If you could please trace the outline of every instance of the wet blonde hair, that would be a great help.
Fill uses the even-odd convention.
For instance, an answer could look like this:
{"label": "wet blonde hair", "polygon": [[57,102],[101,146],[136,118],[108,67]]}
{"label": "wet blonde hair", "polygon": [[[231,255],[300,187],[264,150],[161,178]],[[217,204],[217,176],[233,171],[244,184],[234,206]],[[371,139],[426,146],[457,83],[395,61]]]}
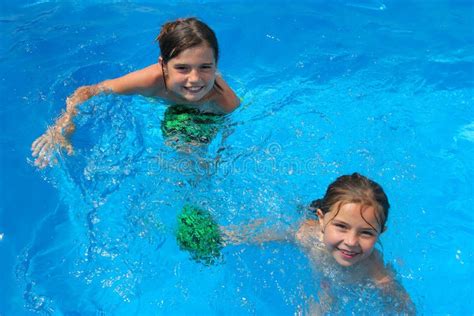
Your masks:
{"label": "wet blonde hair", "polygon": [[367,207],[374,207],[376,219],[380,226],[380,233],[384,231],[389,212],[390,205],[387,197],[382,187],[374,181],[358,173],[340,176],[334,182],[330,184],[323,198],[312,202],[310,208],[315,211],[319,209],[325,214],[331,211],[335,206],[337,211],[334,217],[336,217],[342,205],[349,203],[356,203],[361,205],[360,212],[363,219],[373,228],[377,231],[379,231],[364,219],[363,212]]}

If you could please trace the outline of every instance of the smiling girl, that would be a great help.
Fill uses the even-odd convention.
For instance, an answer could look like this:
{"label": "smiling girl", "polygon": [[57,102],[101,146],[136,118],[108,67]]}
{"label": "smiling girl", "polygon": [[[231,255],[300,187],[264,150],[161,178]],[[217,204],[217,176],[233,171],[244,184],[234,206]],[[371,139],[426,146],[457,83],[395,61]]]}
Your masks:
{"label": "smiling girl", "polygon": [[261,229],[264,221],[258,220],[246,226],[223,227],[224,238],[226,245],[248,243],[261,243],[271,241],[293,241],[305,250],[313,264],[313,268],[324,275],[319,294],[319,303],[312,306],[311,314],[338,313],[337,308],[341,303],[332,290],[343,283],[345,288],[357,285],[366,284],[379,290],[386,312],[390,314],[415,314],[415,308],[408,294],[402,286],[395,278],[395,271],[389,266],[385,265],[380,251],[375,248],[381,234],[387,229],[386,224],[390,207],[387,196],[380,185],[364,176],[357,173],[350,175],[343,175],[330,184],[323,198],[311,202],[310,210],[318,217],[314,219],[305,219],[296,230],[288,230],[278,233],[272,229]]}
{"label": "smiling girl", "polygon": [[157,38],[160,48],[161,55],[157,63],[115,79],[107,80],[94,85],[80,87],[70,96],[66,100],[66,110],[46,132],[32,143],[32,155],[37,158],[34,164],[42,168],[50,164],[55,147],[64,148],[68,154],[73,154],[73,148],[69,139],[75,128],[73,119],[78,113],[78,105],[101,93],[130,94],[139,94],[144,96],[161,98],[173,104],[178,104],[204,112],[219,114],[230,113],[239,106],[240,102],[237,96],[222,78],[217,70],[217,65],[219,53],[217,39],[214,32],[204,23],[195,18],[185,18],[164,24]]}

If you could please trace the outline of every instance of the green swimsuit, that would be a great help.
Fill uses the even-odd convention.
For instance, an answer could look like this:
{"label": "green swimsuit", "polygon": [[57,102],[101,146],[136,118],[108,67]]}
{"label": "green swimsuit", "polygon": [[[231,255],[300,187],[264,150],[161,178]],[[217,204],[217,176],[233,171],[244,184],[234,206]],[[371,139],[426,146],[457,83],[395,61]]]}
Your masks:
{"label": "green swimsuit", "polygon": [[180,105],[174,105],[167,108],[165,112],[163,121],[161,127],[161,129],[165,138],[171,139],[179,143],[202,145],[210,143],[216,135],[224,120],[224,116],[212,113],[203,113],[196,109],[190,108]]}

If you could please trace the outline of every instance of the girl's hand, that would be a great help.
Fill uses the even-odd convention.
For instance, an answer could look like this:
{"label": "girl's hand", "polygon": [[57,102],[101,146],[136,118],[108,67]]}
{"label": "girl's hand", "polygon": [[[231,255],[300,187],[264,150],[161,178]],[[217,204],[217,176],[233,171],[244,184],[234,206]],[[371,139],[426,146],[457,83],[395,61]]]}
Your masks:
{"label": "girl's hand", "polygon": [[70,115],[64,115],[58,120],[57,124],[51,127],[42,135],[33,142],[31,148],[33,157],[36,157],[34,164],[41,169],[49,165],[57,164],[57,160],[55,154],[60,152],[64,147],[68,155],[73,155],[73,148],[67,136],[73,132],[75,127],[69,116]]}
{"label": "girl's hand", "polygon": [[62,149],[65,149],[68,155],[73,155],[73,148],[69,140],[69,136],[74,132],[75,128],[73,121],[73,117],[78,114],[77,106],[102,91],[101,85],[93,85],[91,86],[82,86],[75,90],[75,92],[66,99],[66,112],[58,118],[55,125],[51,127],[41,136],[34,141],[31,148],[33,157],[37,157],[34,163],[37,167],[42,168],[57,162],[57,159],[54,157],[56,153],[60,153]]}

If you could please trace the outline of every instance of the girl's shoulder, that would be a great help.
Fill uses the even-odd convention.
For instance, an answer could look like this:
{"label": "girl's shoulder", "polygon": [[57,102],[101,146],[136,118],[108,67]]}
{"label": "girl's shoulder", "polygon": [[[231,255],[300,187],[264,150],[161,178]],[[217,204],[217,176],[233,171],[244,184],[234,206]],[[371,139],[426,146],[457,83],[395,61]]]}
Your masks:
{"label": "girl's shoulder", "polygon": [[304,246],[313,244],[315,240],[320,240],[320,226],[318,221],[313,219],[308,219],[303,221],[296,232],[295,237],[296,241]]}
{"label": "girl's shoulder", "polygon": [[163,97],[166,91],[165,83],[162,70],[161,65],[157,63],[148,66],[140,70],[144,85],[148,88],[153,96]]}
{"label": "girl's shoulder", "polygon": [[301,224],[299,228],[299,230],[305,231],[308,230],[319,230],[319,221],[315,219],[305,219]]}
{"label": "girl's shoulder", "polygon": [[232,89],[228,85],[219,74],[216,78],[216,82],[209,99],[213,104],[217,105],[220,110],[224,113],[229,113],[236,109],[240,104],[240,100]]}

